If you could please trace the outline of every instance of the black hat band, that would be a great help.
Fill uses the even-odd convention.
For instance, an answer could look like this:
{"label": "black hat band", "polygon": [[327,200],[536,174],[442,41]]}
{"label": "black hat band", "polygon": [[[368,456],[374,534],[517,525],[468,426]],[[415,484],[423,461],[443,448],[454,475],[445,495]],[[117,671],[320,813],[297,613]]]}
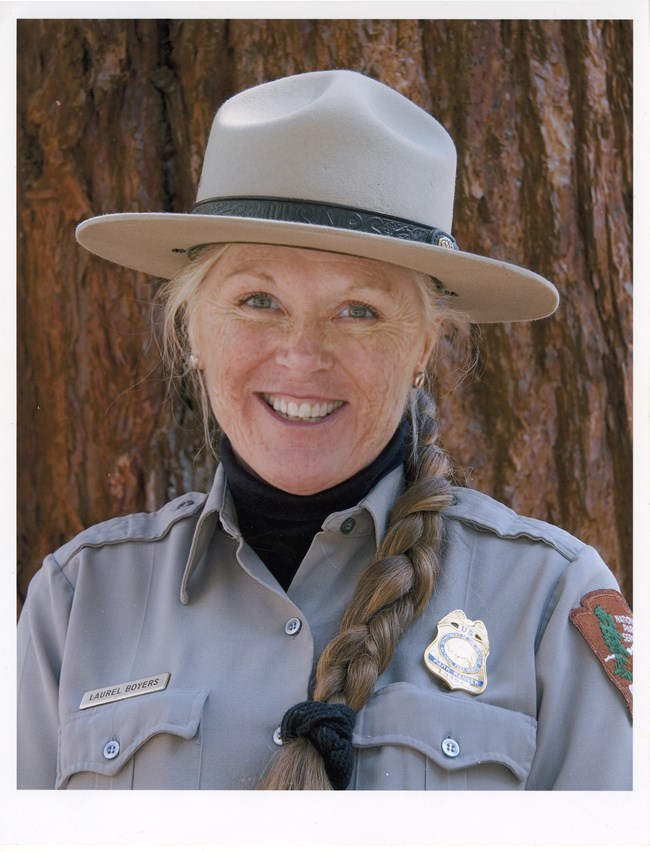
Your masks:
{"label": "black hat band", "polygon": [[458,246],[453,236],[440,229],[403,219],[349,207],[341,207],[329,204],[273,198],[229,198],[205,200],[197,203],[192,210],[193,214],[250,218],[309,225],[316,225],[361,232],[431,245],[458,251]]}

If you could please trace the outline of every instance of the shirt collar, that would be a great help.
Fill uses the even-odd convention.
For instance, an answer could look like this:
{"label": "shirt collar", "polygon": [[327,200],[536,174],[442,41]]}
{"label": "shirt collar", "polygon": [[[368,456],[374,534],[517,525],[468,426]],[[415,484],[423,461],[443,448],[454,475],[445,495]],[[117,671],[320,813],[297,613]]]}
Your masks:
{"label": "shirt collar", "polygon": [[239,535],[235,525],[232,520],[233,512],[228,513],[226,479],[222,466],[219,465],[210,491],[208,494],[195,529],[181,582],[180,597],[182,604],[189,604],[188,586],[193,573],[204,554],[220,519],[223,527],[229,535]]}
{"label": "shirt collar", "polygon": [[[192,574],[203,557],[219,523],[227,534],[233,538],[241,538],[233,502],[229,492],[223,466],[219,465],[210,491],[207,497],[197,523],[181,582],[180,599],[183,604],[189,604],[189,594],[188,589]],[[374,529],[375,540],[377,548],[386,532],[390,511],[404,488],[404,467],[400,466],[384,476],[370,492],[359,502],[358,506],[334,513],[325,520],[323,528],[338,532],[344,519],[351,517],[358,519],[367,519],[368,525]]]}

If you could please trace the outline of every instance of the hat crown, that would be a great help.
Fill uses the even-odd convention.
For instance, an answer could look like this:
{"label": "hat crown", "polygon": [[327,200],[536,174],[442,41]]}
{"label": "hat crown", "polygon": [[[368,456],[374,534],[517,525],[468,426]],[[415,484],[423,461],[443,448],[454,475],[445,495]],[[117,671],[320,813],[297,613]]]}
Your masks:
{"label": "hat crown", "polygon": [[444,128],[429,114],[392,89],[359,73],[348,71],[326,71],[303,74],[259,85],[229,99],[217,112],[211,129],[196,202],[219,198],[256,197],[293,199],[360,209],[415,221],[448,231],[452,223],[456,160],[455,146]]}

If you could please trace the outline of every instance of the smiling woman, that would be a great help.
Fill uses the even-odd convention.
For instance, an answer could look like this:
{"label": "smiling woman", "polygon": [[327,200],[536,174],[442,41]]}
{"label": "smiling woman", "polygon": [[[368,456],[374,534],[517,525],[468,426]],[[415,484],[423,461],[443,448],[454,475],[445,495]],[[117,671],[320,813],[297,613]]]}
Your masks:
{"label": "smiling woman", "polygon": [[119,518],[91,528],[51,555],[33,582],[20,622],[19,782],[22,787],[276,789],[626,789],[631,785],[632,620],[615,580],[595,551],[561,529],[517,514],[483,494],[452,485],[449,460],[440,447],[431,383],[442,324],[451,322],[461,336],[469,323],[543,319],[556,309],[559,297],[553,284],[532,271],[458,249],[451,230],[456,157],[453,142],[434,118],[385,85],[356,73],[330,70],[276,80],[234,96],[216,113],[195,206],[189,214],[123,213],[95,217],[78,226],[81,245],[110,260],[166,278],[164,350],[172,378],[190,376],[202,402],[208,442],[217,423],[219,467],[209,494],[186,494],[153,513]]}
{"label": "smiling woman", "polygon": [[[188,336],[215,419],[229,438],[236,456],[261,478],[288,493],[310,495],[328,489],[369,465],[381,452],[400,425],[414,377],[425,370],[434,341],[431,303],[435,298],[435,287],[417,282],[417,274],[389,264],[331,253],[275,246],[238,245],[215,249],[217,256],[203,277],[188,314]],[[170,286],[183,289],[182,279]],[[173,316],[167,329],[177,325]]]}

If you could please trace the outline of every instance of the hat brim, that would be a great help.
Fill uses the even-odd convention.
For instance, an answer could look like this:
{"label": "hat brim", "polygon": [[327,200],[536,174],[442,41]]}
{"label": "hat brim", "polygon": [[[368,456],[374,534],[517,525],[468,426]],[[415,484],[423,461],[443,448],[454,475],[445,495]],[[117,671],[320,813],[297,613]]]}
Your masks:
{"label": "hat brim", "polygon": [[115,213],[91,218],[78,225],[76,235],[80,244],[94,254],[123,266],[165,279],[171,278],[188,263],[186,251],[192,247],[207,243],[253,243],[317,249],[384,261],[435,276],[450,293],[449,307],[461,312],[475,323],[491,323],[540,319],[554,313],[560,300],[556,288],[540,275],[506,262],[451,249],[384,236],[323,226],[261,219],[193,214],[155,213]]}

